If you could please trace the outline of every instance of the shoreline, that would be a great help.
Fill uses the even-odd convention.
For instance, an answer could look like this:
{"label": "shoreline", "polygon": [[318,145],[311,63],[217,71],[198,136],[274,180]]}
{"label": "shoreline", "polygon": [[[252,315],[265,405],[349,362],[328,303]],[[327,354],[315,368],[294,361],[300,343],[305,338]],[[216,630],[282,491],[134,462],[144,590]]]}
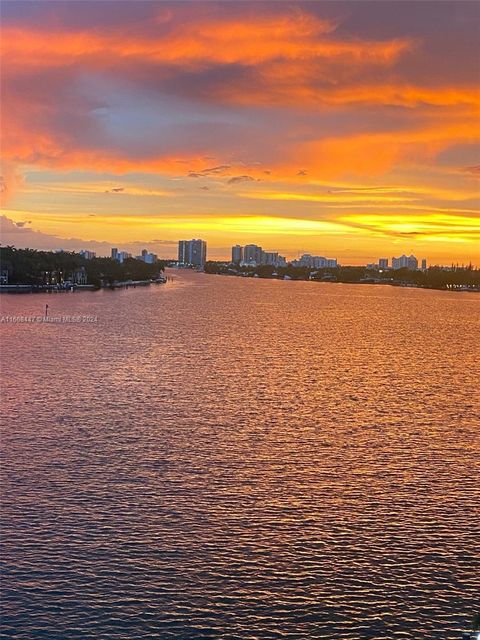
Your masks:
{"label": "shoreline", "polygon": [[0,293],[9,294],[29,294],[46,293],[50,294],[65,293],[74,293],[78,291],[99,291],[103,289],[115,290],[149,286],[153,284],[165,284],[169,279],[165,277],[152,280],[121,281],[106,285],[98,286],[91,284],[85,284],[81,285],[77,284],[67,287],[56,285],[45,285],[15,284],[6,284],[0,285]]}
{"label": "shoreline", "polygon": [[398,288],[409,288],[451,292],[457,292],[480,293],[480,287],[473,287],[466,285],[435,286],[422,285],[407,281],[397,281],[382,279],[368,279],[347,281],[329,278],[322,279],[310,278],[299,278],[274,276],[258,275],[254,273],[234,273],[208,272],[207,275],[215,275],[231,277],[238,277],[246,279],[263,280],[273,280],[291,282],[314,282],[326,284],[370,285],[377,286],[390,286]]}
{"label": "shoreline", "polygon": [[[367,278],[359,280],[348,281],[329,278],[322,279],[310,278],[296,278],[288,276],[274,276],[260,275],[253,273],[231,273],[196,271],[208,275],[215,275],[257,280],[272,280],[290,282],[314,282],[328,284],[365,285],[382,286],[390,286],[398,288],[419,289],[460,293],[480,293],[480,287],[453,284],[439,287],[418,284],[414,282]],[[165,276],[154,280],[132,280],[115,282],[111,284],[97,286],[92,284],[76,285],[65,287],[54,285],[44,285],[16,284],[0,285],[0,294],[38,294],[43,293],[52,294],[91,291],[127,289],[141,287],[147,287],[153,284],[166,284],[172,277]]]}

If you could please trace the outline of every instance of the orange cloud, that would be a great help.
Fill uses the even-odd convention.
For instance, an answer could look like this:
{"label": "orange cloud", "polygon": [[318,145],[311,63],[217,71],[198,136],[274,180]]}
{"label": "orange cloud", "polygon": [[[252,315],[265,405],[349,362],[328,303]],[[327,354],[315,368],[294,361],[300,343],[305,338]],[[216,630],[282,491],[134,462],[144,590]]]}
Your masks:
{"label": "orange cloud", "polygon": [[293,61],[271,66],[263,70],[261,83],[248,86],[242,83],[219,87],[216,95],[219,99],[231,104],[250,106],[296,106],[300,105],[318,110],[323,108],[357,106],[361,107],[398,106],[410,108],[431,106],[436,107],[463,107],[471,114],[480,114],[480,91],[477,87],[465,86],[448,86],[426,87],[411,84],[382,82],[375,84],[364,84],[350,77],[340,85],[334,81],[335,68],[324,70],[327,80],[322,86],[318,86],[318,66]]}
{"label": "orange cloud", "polygon": [[[339,37],[336,22],[298,11],[281,16],[272,14],[249,18],[203,19],[172,24],[155,34],[113,29],[81,31],[54,29],[50,31],[30,28],[5,27],[1,44],[5,77],[11,81],[5,93],[2,133],[2,146],[5,157],[13,162],[70,169],[85,168],[101,171],[159,171],[173,176],[204,164],[200,153],[175,154],[171,149],[160,153],[129,156],[127,149],[82,147],[82,135],[71,141],[67,131],[55,128],[55,109],[62,110],[62,94],[49,104],[26,102],[26,94],[14,91],[18,80],[41,67],[67,74],[73,69],[128,69],[128,63],[143,64],[150,62],[167,65],[158,71],[159,82],[172,71],[169,66],[198,69],[206,66],[238,63],[255,70],[255,76],[220,83],[211,89],[206,100],[219,100],[238,105],[285,105],[315,108],[357,105],[418,107],[425,104],[456,109],[479,107],[479,93],[475,88],[445,86],[429,88],[398,82],[361,83],[359,70],[372,65],[387,69],[417,45],[410,37],[378,41]],[[259,167],[248,168],[248,176],[269,180],[290,177],[301,165],[309,169],[310,177],[341,175],[347,171],[359,175],[374,175],[405,159],[430,159],[450,143],[468,140],[463,126],[439,125],[428,140],[414,132],[364,133],[347,137],[331,136],[317,140],[314,132],[309,135],[310,140],[299,145],[292,135],[286,135],[283,149],[286,159],[272,164],[276,177],[269,176]],[[91,105],[79,103],[68,104],[75,118],[84,126]],[[232,167],[232,175],[245,175],[245,166]],[[236,164],[219,152],[217,162]],[[204,148],[204,153],[215,154],[215,140],[210,148]],[[91,127],[101,125],[88,121]],[[317,86],[320,78],[325,86]]]}
{"label": "orange cloud", "polygon": [[476,119],[466,119],[462,122],[441,122],[415,129],[351,135],[339,137],[329,137],[315,141],[310,141],[299,145],[296,151],[297,162],[308,168],[311,174],[323,178],[349,174],[364,176],[381,175],[401,161],[416,165],[431,160],[439,153],[453,144],[467,144],[477,142],[480,136],[480,121]]}
{"label": "orange cloud", "polygon": [[276,59],[295,60],[303,61],[314,58],[338,58],[349,59],[366,64],[389,64],[414,46],[412,40],[407,38],[384,41],[350,40],[331,37],[336,28],[336,23],[300,12],[285,16],[266,16],[249,19],[222,19],[185,23],[155,37],[132,33],[109,31],[104,32],[55,30],[50,33],[40,30],[6,27],[3,32],[2,55],[11,65],[32,67],[47,65],[65,66],[80,60],[97,68],[108,62],[138,58],[145,62],[189,64],[196,67],[208,62],[230,64],[240,62],[244,64],[257,64]]}
{"label": "orange cloud", "polygon": [[23,179],[21,175],[14,164],[4,159],[2,159],[0,170],[0,206],[5,207],[13,196],[23,185]]}

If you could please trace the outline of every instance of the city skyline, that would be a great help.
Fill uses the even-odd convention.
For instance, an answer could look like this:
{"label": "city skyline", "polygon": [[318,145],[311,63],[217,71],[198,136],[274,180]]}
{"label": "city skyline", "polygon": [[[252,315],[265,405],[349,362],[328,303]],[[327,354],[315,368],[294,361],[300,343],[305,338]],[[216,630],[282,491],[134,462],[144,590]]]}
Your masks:
{"label": "city skyline", "polygon": [[[337,258],[329,258],[304,251],[300,251],[294,256],[282,256],[279,251],[272,249],[266,250],[255,244],[243,245],[236,244],[231,246],[228,258],[207,257],[207,242],[201,238],[188,240],[175,240],[175,255],[158,255],[143,248],[138,256],[128,251],[103,243],[102,252],[98,253],[83,247],[79,249],[67,249],[60,247],[45,250],[57,252],[70,251],[78,254],[87,259],[99,257],[110,257],[114,260],[121,262],[128,258],[135,258],[150,264],[160,261],[175,262],[184,265],[188,264],[203,267],[207,261],[256,266],[263,264],[280,266],[288,264],[322,268],[333,268],[337,266],[363,266],[367,268],[384,269],[398,269],[403,268],[424,270],[430,267],[466,267],[479,268],[474,262],[462,262],[448,261],[441,263],[432,261],[425,257],[418,257],[412,254],[408,255],[404,252],[400,255],[387,257],[376,257],[374,263],[366,261],[362,263],[356,263],[346,260],[341,263]],[[40,249],[10,245],[15,249],[27,248],[41,251],[46,249]],[[196,256],[200,258],[191,260],[186,257]],[[138,245],[135,250],[138,254]]]}
{"label": "city skyline", "polygon": [[[260,245],[252,244],[242,246],[237,244],[231,246],[230,259],[215,261],[246,266],[257,266],[262,265],[285,266],[289,264],[296,266],[306,266],[312,268],[335,268],[340,265],[336,258],[329,258],[309,253],[287,258],[274,250],[264,250]],[[153,263],[158,260],[175,261],[181,265],[191,265],[203,267],[209,259],[207,253],[207,242],[201,238],[188,240],[178,240],[176,259],[149,253],[147,249],[143,249],[140,255],[134,256],[127,252],[114,247],[110,248],[110,257],[120,262],[133,257],[148,263]],[[456,263],[430,264],[427,258],[419,258],[412,254],[408,256],[404,253],[396,257],[379,257],[375,263],[365,263],[365,268],[392,270],[404,268],[426,270],[428,266],[435,267],[443,266],[448,268]],[[95,252],[83,249],[77,253],[88,259],[97,257]],[[462,266],[477,267],[471,263],[462,263]],[[349,266],[348,262],[342,266]]]}
{"label": "city skyline", "polygon": [[413,254],[428,257],[431,263],[480,263],[480,219],[478,207],[478,6],[468,2],[414,3],[319,2],[315,3],[163,3],[123,2],[113,14],[109,3],[53,2],[3,2],[2,52],[3,134],[1,243],[49,249],[59,247],[100,252],[118,244],[134,255],[142,248],[174,258],[178,237],[205,237],[212,259],[227,259],[232,242],[273,247],[283,255],[324,254],[362,265],[377,255]]}

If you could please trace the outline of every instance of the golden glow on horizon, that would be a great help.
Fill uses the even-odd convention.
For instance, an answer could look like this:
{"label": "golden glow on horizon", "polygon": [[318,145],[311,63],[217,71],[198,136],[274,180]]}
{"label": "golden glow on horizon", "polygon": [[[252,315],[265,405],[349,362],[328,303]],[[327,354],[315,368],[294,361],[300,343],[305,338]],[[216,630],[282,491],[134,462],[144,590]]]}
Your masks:
{"label": "golden glow on horizon", "polygon": [[[160,236],[170,240],[176,240],[181,236],[201,234],[214,237],[226,245],[232,242],[232,238],[237,236],[260,239],[263,243],[271,237],[288,239],[295,237],[302,238],[304,243],[314,237],[333,237],[354,236],[359,239],[364,237],[366,230],[371,238],[377,238],[376,243],[379,249],[384,246],[387,238],[403,239],[407,244],[418,239],[426,241],[475,244],[480,242],[480,220],[472,216],[431,213],[422,215],[414,214],[406,218],[402,215],[386,214],[363,214],[345,215],[329,220],[266,216],[224,216],[171,218],[167,217],[159,218],[152,216],[141,218],[142,235],[148,242]],[[41,226],[47,233],[55,233],[60,223],[68,236],[76,233],[81,224],[85,230],[85,239],[96,239],[102,241],[129,242],[140,224],[137,216],[121,215],[92,217],[85,225],[85,218],[80,215],[60,215],[53,212],[39,214],[29,211],[6,210],[4,214],[16,222],[21,222],[28,218],[33,228]]]}
{"label": "golden glow on horizon", "polygon": [[290,193],[274,192],[270,193],[260,192],[254,192],[250,193],[241,193],[240,196],[252,199],[279,200],[290,201],[321,202],[330,205],[334,205],[338,203],[347,203],[351,206],[357,203],[367,202],[372,205],[376,203],[389,203],[414,202],[417,198],[409,196],[392,196],[379,193],[368,195],[358,194],[353,194],[346,196],[333,192],[329,192],[324,194],[313,194]]}
{"label": "golden glow on horizon", "polygon": [[421,235],[425,240],[470,243],[480,243],[480,220],[472,216],[466,216],[432,213],[424,216],[413,215],[405,219],[400,216],[368,214],[342,217],[341,220],[347,224],[356,225],[386,234],[403,235]]}

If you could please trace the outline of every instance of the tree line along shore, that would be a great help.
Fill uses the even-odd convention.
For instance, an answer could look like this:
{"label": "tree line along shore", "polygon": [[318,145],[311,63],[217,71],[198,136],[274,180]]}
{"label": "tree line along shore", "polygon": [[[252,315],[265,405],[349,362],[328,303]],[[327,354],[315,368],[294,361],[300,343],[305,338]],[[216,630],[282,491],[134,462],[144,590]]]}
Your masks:
{"label": "tree line along shore", "polygon": [[231,276],[269,278],[293,280],[303,280],[357,284],[373,284],[436,289],[445,290],[455,290],[480,291],[480,270],[472,266],[464,267],[452,267],[447,269],[443,267],[430,267],[426,270],[392,269],[380,270],[372,269],[362,266],[339,266],[335,268],[313,268],[288,265],[284,267],[275,267],[270,265],[250,266],[240,266],[222,262],[209,261],[205,265],[205,273]]}
{"label": "tree line along shore", "polygon": [[165,262],[160,260],[152,264],[133,258],[128,258],[122,263],[108,257],[96,257],[88,259],[75,252],[60,251],[56,252],[27,249],[18,249],[12,246],[0,247],[0,287],[7,289],[15,285],[20,286],[28,286],[30,290],[41,290],[66,287],[87,287],[93,289],[103,287],[114,286],[119,283],[134,282],[146,282],[158,279],[164,270]]}

